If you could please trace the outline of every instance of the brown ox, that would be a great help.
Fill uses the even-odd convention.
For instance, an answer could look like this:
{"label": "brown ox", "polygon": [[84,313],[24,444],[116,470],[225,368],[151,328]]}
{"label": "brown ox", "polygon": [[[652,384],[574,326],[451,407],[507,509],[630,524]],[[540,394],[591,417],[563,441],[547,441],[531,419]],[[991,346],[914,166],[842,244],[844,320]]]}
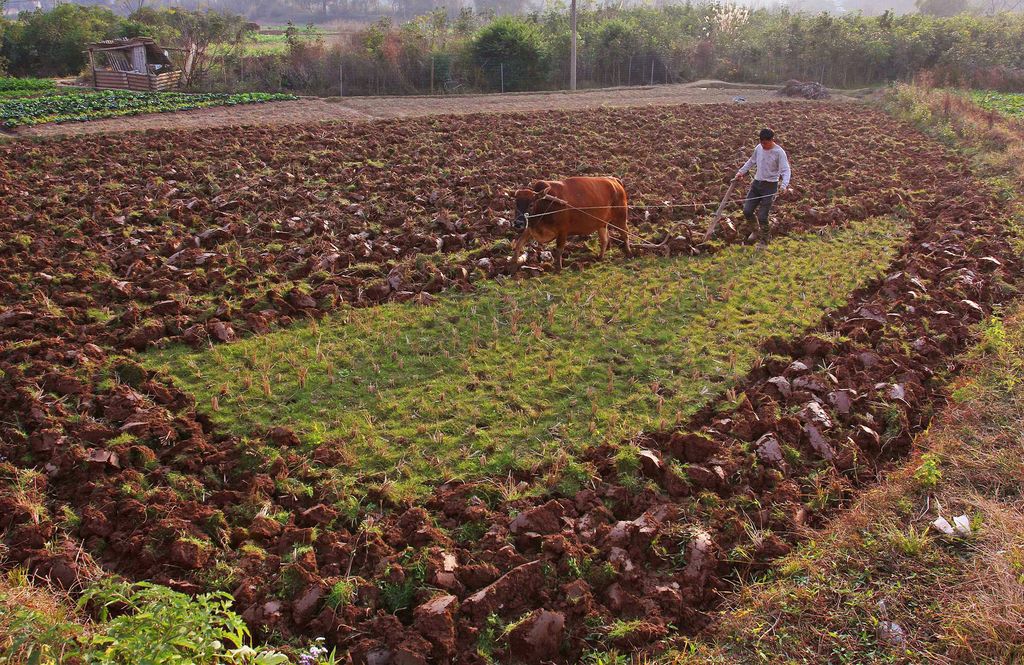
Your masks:
{"label": "brown ox", "polygon": [[573,177],[558,181],[537,180],[528,188],[515,191],[516,215],[513,228],[522,233],[513,246],[513,256],[517,258],[528,241],[532,239],[544,244],[556,239],[555,270],[561,270],[563,249],[569,236],[588,236],[597,231],[600,243],[599,258],[603,258],[609,244],[609,227],[615,230],[624,245],[624,252],[628,257],[632,255],[627,226],[627,195],[620,180],[610,177]]}

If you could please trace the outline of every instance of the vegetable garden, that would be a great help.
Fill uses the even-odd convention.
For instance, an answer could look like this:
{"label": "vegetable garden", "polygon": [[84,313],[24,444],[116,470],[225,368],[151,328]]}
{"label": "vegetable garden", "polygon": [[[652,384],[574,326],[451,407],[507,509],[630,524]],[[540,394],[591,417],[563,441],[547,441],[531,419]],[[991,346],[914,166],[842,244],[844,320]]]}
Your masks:
{"label": "vegetable garden", "polygon": [[1011,117],[1024,118],[1024,93],[1007,93],[984,90],[974,90],[969,93],[970,100],[975,104],[985,109],[998,112]]}
{"label": "vegetable garden", "polygon": [[164,92],[147,93],[122,90],[110,90],[81,92],[77,91],[41,96],[22,96],[25,91],[40,90],[55,93],[59,91],[42,88],[12,88],[17,94],[16,98],[0,98],[0,123],[7,128],[53,122],[82,121],[136,115],[146,113],[162,113],[213,107],[298,99],[292,95],[271,93],[199,94]]}
{"label": "vegetable garden", "polygon": [[[65,588],[77,589],[110,572],[191,593],[226,591],[258,639],[284,643],[322,637],[358,662],[578,661],[614,649],[654,651],[701,628],[731,579],[763,570],[910,451],[913,435],[927,426],[975,324],[1013,296],[1021,265],[1004,225],[1006,202],[925,136],[880,112],[859,106],[777,103],[447,117],[275,130],[250,127],[0,144],[0,279],[0,406],[13,417],[0,421],[0,511],[6,557]],[[669,251],[626,261],[614,249],[601,265],[587,242],[570,243],[567,272],[548,276],[548,254],[533,247],[519,272],[509,256],[509,190],[532,177],[616,174],[632,195],[632,227]],[[741,245],[743,230],[729,228],[712,244],[699,243],[708,215],[763,124],[776,127],[795,167],[796,196],[780,204],[774,244],[764,253]]]}

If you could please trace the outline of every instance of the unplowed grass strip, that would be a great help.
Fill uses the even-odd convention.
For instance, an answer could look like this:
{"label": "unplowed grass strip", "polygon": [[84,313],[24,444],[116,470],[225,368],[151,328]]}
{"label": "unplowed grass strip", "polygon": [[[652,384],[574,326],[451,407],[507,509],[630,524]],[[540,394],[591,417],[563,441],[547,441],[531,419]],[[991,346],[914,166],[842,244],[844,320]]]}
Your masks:
{"label": "unplowed grass strip", "polygon": [[771,335],[792,335],[817,322],[826,311],[844,304],[852,291],[880,273],[901,242],[906,227],[892,219],[873,219],[821,237],[811,234],[779,240],[764,251],[735,246],[709,258],[612,261],[590,270],[518,282],[485,282],[475,294],[444,296],[433,308],[400,303],[345,311],[328,319],[201,352],[179,346],[151,354],[146,362],[171,374],[220,427],[266,448],[259,435],[276,426],[291,426],[310,450],[327,444],[346,461],[333,470],[344,484],[389,482],[400,495],[419,494],[428,484],[450,478],[502,474],[595,444],[620,441],[642,430],[680,422],[747,373],[759,357],[758,342]]}

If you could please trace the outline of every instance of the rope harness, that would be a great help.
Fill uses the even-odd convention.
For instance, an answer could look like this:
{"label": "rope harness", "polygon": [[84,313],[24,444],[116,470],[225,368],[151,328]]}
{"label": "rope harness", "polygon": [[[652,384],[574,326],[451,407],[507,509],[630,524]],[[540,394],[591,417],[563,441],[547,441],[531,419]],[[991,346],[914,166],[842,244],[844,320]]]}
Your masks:
{"label": "rope harness", "polygon": [[[717,205],[717,202],[703,203],[665,204],[656,204],[636,206],[599,206],[577,207],[570,204],[564,200],[547,193],[533,202],[531,209],[542,201],[550,201],[565,206],[565,208],[580,212],[622,232],[627,235],[640,241],[643,246],[656,248],[663,246],[668,238],[656,245],[648,243],[640,236],[586,211],[591,210],[618,209],[623,208],[627,209],[676,208],[700,207]],[[529,229],[531,220],[537,218],[564,212],[564,208],[538,213],[524,212],[526,224],[522,231]],[[734,200],[727,203],[742,203],[776,196],[776,193]]]}

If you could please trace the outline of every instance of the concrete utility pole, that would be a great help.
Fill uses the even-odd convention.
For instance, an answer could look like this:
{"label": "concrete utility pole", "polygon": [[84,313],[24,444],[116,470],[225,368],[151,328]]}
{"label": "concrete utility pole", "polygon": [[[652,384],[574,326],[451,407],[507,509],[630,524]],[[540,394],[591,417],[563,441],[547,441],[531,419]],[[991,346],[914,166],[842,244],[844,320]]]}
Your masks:
{"label": "concrete utility pole", "polygon": [[570,90],[575,91],[577,88],[577,5],[576,0],[571,0],[570,12],[571,32],[571,53],[570,76]]}

